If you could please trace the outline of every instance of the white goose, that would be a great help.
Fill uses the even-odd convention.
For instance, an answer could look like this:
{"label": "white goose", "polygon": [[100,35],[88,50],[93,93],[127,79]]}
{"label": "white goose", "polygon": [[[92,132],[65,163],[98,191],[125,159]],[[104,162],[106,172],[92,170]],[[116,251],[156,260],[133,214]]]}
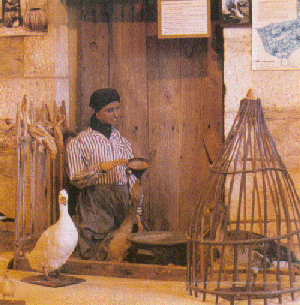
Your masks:
{"label": "white goose", "polygon": [[74,250],[77,244],[78,238],[78,231],[68,212],[68,193],[64,189],[59,192],[59,199],[60,217],[58,221],[43,232],[36,244],[34,249],[28,254],[26,256],[32,269],[36,271],[43,272],[48,281],[49,277],[48,273],[54,271],[58,272],[58,269],[63,265]]}

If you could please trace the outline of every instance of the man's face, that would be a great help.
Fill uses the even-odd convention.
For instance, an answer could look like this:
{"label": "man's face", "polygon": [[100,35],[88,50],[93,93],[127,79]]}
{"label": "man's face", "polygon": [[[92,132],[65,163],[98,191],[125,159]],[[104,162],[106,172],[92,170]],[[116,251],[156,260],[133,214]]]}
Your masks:
{"label": "man's face", "polygon": [[120,115],[120,106],[121,108],[120,102],[116,101],[110,103],[104,107],[97,113],[96,114],[97,119],[102,123],[112,125],[116,124],[118,119]]}

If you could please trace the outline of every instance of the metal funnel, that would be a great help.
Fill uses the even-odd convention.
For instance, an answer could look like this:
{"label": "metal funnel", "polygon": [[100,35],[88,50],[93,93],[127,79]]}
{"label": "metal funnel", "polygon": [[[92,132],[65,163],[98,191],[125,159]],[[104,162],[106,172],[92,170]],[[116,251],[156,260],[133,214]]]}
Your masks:
{"label": "metal funnel", "polygon": [[128,160],[127,168],[126,170],[127,174],[132,174],[136,176],[136,178],[141,179],[142,176],[148,168],[149,166],[149,161],[143,158],[133,158]]}

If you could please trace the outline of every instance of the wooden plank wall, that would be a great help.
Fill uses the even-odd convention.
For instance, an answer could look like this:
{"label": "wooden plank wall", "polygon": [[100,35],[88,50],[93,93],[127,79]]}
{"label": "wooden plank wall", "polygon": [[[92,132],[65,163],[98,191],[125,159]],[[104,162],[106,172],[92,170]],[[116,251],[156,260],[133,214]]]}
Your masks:
{"label": "wooden plank wall", "polygon": [[82,74],[81,84],[82,102],[77,106],[80,108],[81,118],[81,124],[80,129],[83,130],[88,126],[89,121],[92,111],[89,106],[89,97],[94,91],[100,88],[104,88],[109,86],[109,58],[108,54],[109,46],[109,26],[106,7],[103,3],[102,5],[92,6],[87,6],[82,9],[81,36],[80,43],[82,57],[81,55],[81,76]]}
{"label": "wooden plank wall", "polygon": [[88,124],[91,112],[88,106],[90,96],[94,90],[103,87],[116,88],[120,94],[123,108],[123,115],[119,129],[132,143],[135,156],[148,158],[150,154],[157,157],[143,178],[145,193],[143,211],[153,230],[164,230],[185,231],[196,204],[201,183],[208,171],[210,161],[220,149],[223,137],[222,74],[222,67],[218,66],[217,56],[211,46],[212,39],[157,39],[156,7],[150,6],[148,1],[140,0],[115,1],[83,7],[81,27],[82,71],[81,130]]}

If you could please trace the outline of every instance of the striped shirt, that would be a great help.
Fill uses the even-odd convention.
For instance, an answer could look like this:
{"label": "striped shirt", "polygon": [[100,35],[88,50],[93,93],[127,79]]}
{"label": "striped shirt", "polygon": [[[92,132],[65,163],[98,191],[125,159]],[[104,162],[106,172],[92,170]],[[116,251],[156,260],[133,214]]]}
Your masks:
{"label": "striped shirt", "polygon": [[119,165],[104,173],[101,169],[101,162],[113,161],[119,159],[128,159],[133,158],[133,155],[130,142],[126,138],[122,136],[118,130],[112,127],[112,132],[109,139],[99,132],[94,130],[89,127],[87,130],[80,132],[76,137],[71,139],[67,145],[67,152],[68,172],[70,180],[75,186],[81,189],[94,185],[127,185],[131,188],[135,181],[135,177],[132,175],[128,176],[126,173],[126,166],[121,166]]}

